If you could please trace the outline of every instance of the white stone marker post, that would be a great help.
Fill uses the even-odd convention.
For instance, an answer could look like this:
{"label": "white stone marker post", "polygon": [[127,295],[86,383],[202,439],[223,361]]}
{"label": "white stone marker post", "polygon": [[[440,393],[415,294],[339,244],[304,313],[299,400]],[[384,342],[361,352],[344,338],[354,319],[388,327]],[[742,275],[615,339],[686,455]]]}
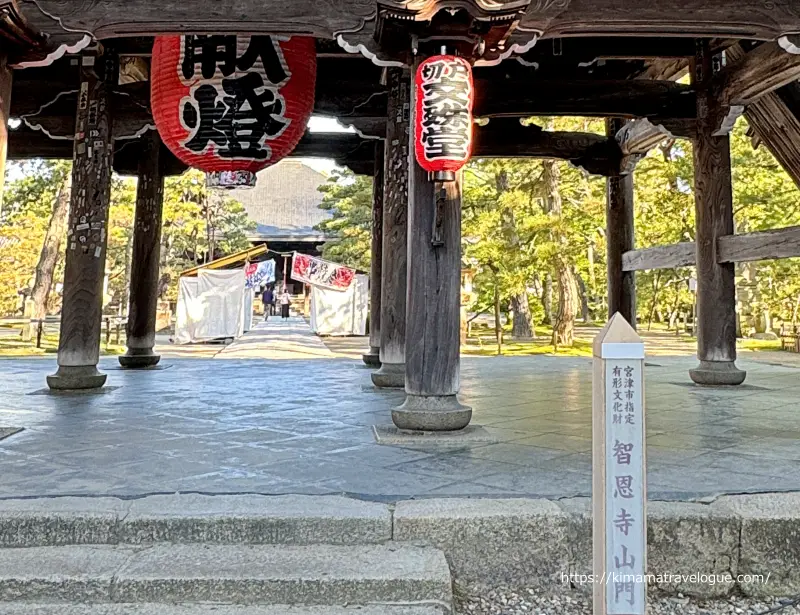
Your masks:
{"label": "white stone marker post", "polygon": [[593,605],[594,615],[644,615],[646,600],[646,483],[644,381],[644,344],[636,332],[620,314],[616,313],[593,341],[593,541],[594,571]]}

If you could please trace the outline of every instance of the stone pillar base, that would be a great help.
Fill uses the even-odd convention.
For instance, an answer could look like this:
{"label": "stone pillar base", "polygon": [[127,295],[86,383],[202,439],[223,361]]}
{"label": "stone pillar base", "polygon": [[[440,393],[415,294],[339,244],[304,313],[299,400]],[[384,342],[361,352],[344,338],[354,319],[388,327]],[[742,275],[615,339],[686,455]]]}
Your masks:
{"label": "stone pillar base", "polygon": [[379,354],[380,349],[373,346],[371,346],[368,352],[362,355],[362,359],[366,366],[375,368],[379,368],[381,365]]}
{"label": "stone pillar base", "polygon": [[128,348],[126,354],[118,357],[119,362],[122,367],[128,369],[141,369],[155,366],[159,363],[161,356],[153,353],[152,348]]}
{"label": "stone pillar base", "polygon": [[371,376],[374,386],[381,388],[405,388],[405,364],[395,364],[383,363],[378,371],[372,373]]}
{"label": "stone pillar base", "polygon": [[689,372],[690,377],[692,381],[699,385],[711,386],[726,385],[730,386],[742,384],[746,377],[746,371],[737,368],[734,361],[705,361],[701,360],[699,366]]}
{"label": "stone pillar base", "polygon": [[454,431],[462,429],[469,425],[472,415],[472,409],[460,403],[456,395],[444,396],[418,396],[409,394],[402,406],[392,410],[392,420],[399,429],[417,431]]}
{"label": "stone pillar base", "polygon": [[55,374],[47,376],[47,383],[50,389],[57,390],[80,390],[101,388],[106,383],[107,375],[102,373],[97,370],[96,366],[92,365],[88,366],[60,366]]}

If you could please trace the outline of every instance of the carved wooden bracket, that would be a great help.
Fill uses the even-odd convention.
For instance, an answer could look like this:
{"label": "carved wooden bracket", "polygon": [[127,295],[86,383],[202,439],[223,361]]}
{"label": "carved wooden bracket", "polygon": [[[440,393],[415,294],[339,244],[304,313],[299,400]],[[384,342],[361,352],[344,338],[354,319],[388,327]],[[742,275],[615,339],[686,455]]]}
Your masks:
{"label": "carved wooden bracket", "polygon": [[672,139],[676,137],[663,125],[651,123],[648,119],[638,119],[626,123],[620,131],[615,135],[615,139],[619,145],[622,152],[622,158],[620,168],[620,175],[627,175],[633,172],[639,161],[645,157],[650,150],[656,147],[665,139]]}
{"label": "carved wooden bracket", "polygon": [[474,61],[476,65],[492,65],[513,54],[526,52],[537,40],[539,33],[520,30],[518,25],[533,0],[377,0],[378,9],[374,22],[358,32],[341,32],[337,38],[340,45],[348,51],[361,53],[378,65],[387,66],[407,66],[411,64],[413,53],[424,48],[430,53],[438,50],[438,46],[445,43],[452,49]]}

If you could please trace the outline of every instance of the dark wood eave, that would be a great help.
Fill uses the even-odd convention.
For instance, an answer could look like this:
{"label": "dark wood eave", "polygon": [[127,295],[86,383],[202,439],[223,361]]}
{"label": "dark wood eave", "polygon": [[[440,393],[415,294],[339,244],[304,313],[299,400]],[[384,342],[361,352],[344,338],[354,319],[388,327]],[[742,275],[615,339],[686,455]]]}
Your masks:
{"label": "dark wood eave", "polygon": [[48,37],[27,21],[20,9],[18,0],[0,0],[0,49],[6,56],[8,63],[12,65],[24,58],[34,56],[43,58],[50,49]]}
{"label": "dark wood eave", "polygon": [[250,32],[305,34],[333,40],[338,35],[355,45],[374,39],[379,10],[413,13],[414,21],[447,9],[468,10],[476,19],[495,14],[506,18],[513,13],[515,21],[504,44],[506,49],[542,38],[605,36],[715,37],[769,40],[800,32],[800,9],[795,1],[739,0],[626,0],[527,0],[503,0],[490,3],[482,0],[275,0],[240,0],[233,11],[228,4],[203,0],[105,0],[101,1],[61,0],[17,0],[28,25],[50,36],[52,44],[76,44],[86,33],[98,39],[170,33],[206,33],[241,32],[245,23]]}

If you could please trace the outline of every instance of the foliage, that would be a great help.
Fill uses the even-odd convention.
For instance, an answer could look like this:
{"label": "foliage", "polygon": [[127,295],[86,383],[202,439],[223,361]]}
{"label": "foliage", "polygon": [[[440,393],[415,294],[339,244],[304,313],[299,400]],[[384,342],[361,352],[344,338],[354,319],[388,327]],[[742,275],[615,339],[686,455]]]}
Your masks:
{"label": "foliage", "polygon": [[[191,170],[181,176],[165,179],[164,218],[162,238],[162,275],[172,281],[165,296],[176,299],[178,274],[185,269],[210,259],[212,249],[216,257],[245,249],[249,244],[245,233],[255,226],[249,221],[242,205],[233,199],[207,190],[203,172]],[[6,185],[0,234],[0,315],[19,314],[20,293],[29,292],[48,221],[60,186],[71,167],[70,162],[36,160],[9,166],[9,175],[14,178]],[[107,259],[108,284],[106,300],[118,310],[127,311],[136,191],[136,179],[113,176],[112,182]],[[63,244],[62,256],[54,279],[56,283],[63,280]]]}
{"label": "foliage", "polygon": [[363,271],[369,271],[370,267],[373,211],[372,212],[373,195],[372,178],[361,175],[354,175],[350,170],[334,171],[328,182],[319,187],[324,196],[320,208],[331,212],[331,217],[317,225],[316,229],[332,238],[323,245],[323,258]]}
{"label": "foliage", "polygon": [[[519,297],[528,297],[533,324],[540,325],[546,320],[546,280],[569,280],[558,272],[571,271],[578,310],[592,322],[606,319],[605,228],[605,181],[563,162],[511,159],[475,159],[465,169],[463,192],[463,261],[475,271],[473,312],[492,312],[497,289],[502,311],[519,311]],[[166,297],[175,298],[178,272],[211,258],[247,247],[245,234],[250,225],[241,204],[206,189],[203,173],[192,171],[166,181],[162,243],[162,274],[173,281]],[[0,224],[0,314],[14,314],[19,305],[19,294],[30,286],[42,239],[61,180],[69,170],[69,162],[32,161],[10,166]],[[693,152],[689,141],[665,141],[640,162],[634,174],[636,243],[639,248],[694,240]],[[765,147],[752,148],[745,120],[739,120],[731,135],[735,224],[739,234],[800,224],[800,201],[795,184]],[[322,252],[326,258],[363,270],[369,270],[372,215],[372,180],[340,170],[322,187],[324,208],[332,215],[317,228],[332,237]],[[800,260],[786,259],[737,266],[737,282],[743,333],[775,326],[775,318],[797,323],[800,319]],[[693,299],[687,282],[695,275],[692,267],[673,270],[637,272],[638,319],[645,329],[652,323],[677,325],[678,314],[691,312]],[[109,292],[114,302],[126,307],[136,181],[116,177],[113,182],[108,251]],[[545,129],[602,133],[605,129],[600,121],[577,118],[531,118]],[[62,278],[63,263],[55,274],[58,282]]]}
{"label": "foliage", "polygon": [[[47,226],[57,194],[66,174],[71,171],[71,163],[64,161],[35,160],[21,163],[9,163],[7,176],[16,178],[6,184],[3,196],[2,216],[0,214],[0,315],[12,314],[22,306],[23,294],[32,286],[36,267]],[[63,258],[57,272],[59,279],[63,276]]]}
{"label": "foliage", "polygon": [[[567,269],[565,279],[567,297],[576,297],[573,278],[583,282],[587,302],[600,293],[594,260],[604,212],[604,183],[565,163],[523,159],[475,160],[466,168],[464,183],[463,245],[465,261],[476,270],[475,285],[477,300],[473,308],[477,312],[488,310],[494,299],[495,287],[504,307],[521,295],[534,291],[540,300],[543,294],[541,280]],[[601,128],[598,122],[565,118],[556,120],[536,120],[550,129],[596,131]],[[544,302],[534,301],[532,305],[533,321],[541,322],[545,315]],[[557,192],[554,206],[552,190]]]}
{"label": "foliage", "polygon": [[190,170],[180,176],[168,178],[165,183],[161,254],[161,277],[167,276],[171,282],[167,295],[168,299],[175,300],[177,296],[177,282],[180,272],[204,262],[246,249],[250,245],[245,234],[256,227],[249,219],[241,203],[207,188],[204,173],[196,170]]}

